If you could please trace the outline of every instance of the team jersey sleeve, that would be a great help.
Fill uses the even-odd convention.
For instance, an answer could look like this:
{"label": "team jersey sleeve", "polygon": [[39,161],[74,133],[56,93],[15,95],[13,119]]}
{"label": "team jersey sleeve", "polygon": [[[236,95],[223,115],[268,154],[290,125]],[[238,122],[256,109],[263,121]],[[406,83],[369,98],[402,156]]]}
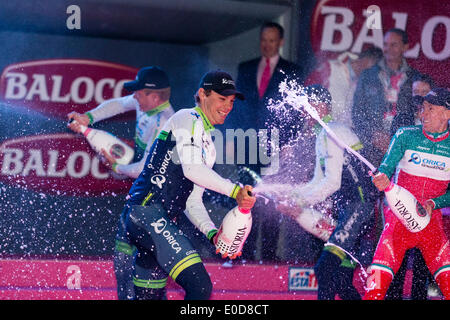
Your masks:
{"label": "team jersey sleeve", "polygon": [[[305,204],[313,205],[323,201],[338,190],[341,186],[341,181],[344,158],[344,151],[328,136],[323,129],[316,140],[316,160],[314,176],[312,180],[301,188],[301,192],[299,193],[301,201]],[[324,161],[324,171],[322,171],[322,166],[321,161]]]}
{"label": "team jersey sleeve", "polygon": [[[201,119],[196,118],[192,113],[185,117],[178,117],[174,122],[174,126],[173,131],[176,138],[176,146],[179,158],[185,177],[201,187],[235,198],[240,188],[240,187],[229,180],[222,177],[211,168],[206,165],[207,161],[203,147],[205,130]],[[187,114],[184,111],[183,115]],[[214,158],[212,162],[216,160]]]}
{"label": "team jersey sleeve", "polygon": [[133,98],[133,95],[129,95],[123,97],[110,99],[105,101],[96,107],[96,108],[86,112],[90,120],[90,124],[92,124],[105,119],[110,118],[114,116],[128,111],[135,110],[138,106],[137,100]]}
{"label": "team jersey sleeve", "polygon": [[153,141],[149,141],[149,143],[147,144],[145,152],[143,156],[140,161],[126,165],[123,165],[119,164],[113,167],[114,171],[120,174],[122,174],[135,179],[139,176],[145,165],[146,160],[148,156],[152,145],[154,140],[153,138]]}
{"label": "team jersey sleeve", "polygon": [[405,150],[405,145],[404,141],[406,137],[404,129],[399,129],[395,134],[392,139],[390,143],[387,151],[383,158],[382,162],[378,169],[378,171],[385,174],[390,179],[395,171],[398,164],[402,158],[404,154]]}
{"label": "team jersey sleeve", "polygon": [[146,152],[140,161],[126,165],[118,164],[113,167],[113,170],[118,173],[129,177],[135,179],[139,176],[144,167],[146,158],[147,158],[148,154],[147,150]]}
{"label": "team jersey sleeve", "polygon": [[195,184],[194,187],[186,202],[186,207],[185,214],[192,224],[197,227],[200,231],[207,236],[210,231],[217,228],[211,219],[203,203],[202,197],[205,189]]}

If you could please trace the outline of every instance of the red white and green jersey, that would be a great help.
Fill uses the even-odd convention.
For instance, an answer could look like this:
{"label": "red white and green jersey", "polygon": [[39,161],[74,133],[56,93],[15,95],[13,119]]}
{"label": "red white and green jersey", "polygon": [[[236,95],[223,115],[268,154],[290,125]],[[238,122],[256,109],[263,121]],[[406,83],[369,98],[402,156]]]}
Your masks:
{"label": "red white and green jersey", "polygon": [[424,131],[421,125],[400,128],[394,136],[378,170],[390,177],[395,173],[394,182],[410,191],[416,197],[418,201],[422,203],[429,199],[433,199],[436,209],[450,206],[450,193],[447,193],[447,187],[450,180],[450,144],[449,131],[438,133],[429,133]]}

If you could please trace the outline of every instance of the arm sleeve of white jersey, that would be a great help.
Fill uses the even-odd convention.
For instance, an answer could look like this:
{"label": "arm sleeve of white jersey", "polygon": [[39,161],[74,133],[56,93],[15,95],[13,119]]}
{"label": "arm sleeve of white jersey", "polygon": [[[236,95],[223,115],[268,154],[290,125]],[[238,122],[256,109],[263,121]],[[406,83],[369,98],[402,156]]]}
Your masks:
{"label": "arm sleeve of white jersey", "polygon": [[202,197],[205,189],[198,186],[194,184],[194,187],[191,193],[186,202],[186,208],[185,213],[187,217],[193,225],[197,227],[203,234],[207,236],[210,231],[217,228],[211,219],[204,205]]}
{"label": "arm sleeve of white jersey", "polygon": [[99,105],[94,109],[93,109],[85,113],[90,117],[91,124],[114,116],[128,111],[135,110],[138,105],[137,100],[133,98],[133,95],[129,95],[123,97],[110,99],[105,101]]}
{"label": "arm sleeve of white jersey", "polygon": [[[302,188],[303,194],[302,192],[303,201],[309,205],[313,205],[323,201],[328,197],[340,189],[344,159],[344,151],[322,130],[321,134],[318,136],[316,144],[316,153],[327,155],[324,158],[325,164],[324,162],[325,171],[320,179],[314,179]],[[320,159],[316,159],[316,171],[315,176],[319,170],[322,171],[320,168]],[[323,151],[319,153],[318,149]]]}
{"label": "arm sleeve of white jersey", "polygon": [[304,206],[308,204],[309,202],[305,200],[305,197],[311,189],[319,183],[324,178],[324,174],[321,168],[320,159],[319,157],[316,157],[316,161],[315,165],[314,174],[312,180],[311,180],[305,184],[295,186],[291,194],[292,196],[299,206]]}
{"label": "arm sleeve of white jersey", "polygon": [[235,198],[240,187],[229,180],[222,177],[211,168],[206,165],[202,147],[203,143],[202,138],[205,133],[201,119],[190,121],[185,121],[188,119],[184,119],[183,123],[178,123],[177,127],[174,130],[174,134],[176,138],[176,147],[185,177],[201,187],[223,194],[230,197]]}
{"label": "arm sleeve of white jersey", "polygon": [[145,165],[145,161],[147,157],[148,153],[146,152],[141,160],[137,162],[126,165],[119,164],[115,166],[114,171],[120,174],[125,175],[131,178],[135,179],[139,176],[143,169]]}

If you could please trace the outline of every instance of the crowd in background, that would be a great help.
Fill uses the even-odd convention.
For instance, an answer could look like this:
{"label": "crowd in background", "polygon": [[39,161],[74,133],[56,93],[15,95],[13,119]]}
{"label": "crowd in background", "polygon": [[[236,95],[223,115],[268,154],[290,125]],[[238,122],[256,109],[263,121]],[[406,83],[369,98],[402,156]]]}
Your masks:
{"label": "crowd in background", "polygon": [[[393,136],[399,127],[420,124],[418,113],[424,96],[436,86],[432,79],[409,66],[403,54],[408,50],[408,37],[405,31],[394,28],[385,32],[382,49],[371,45],[364,47],[361,53],[344,52],[335,59],[320,62],[311,74],[305,74],[300,63],[288,62],[279,55],[283,42],[283,29],[275,23],[262,25],[260,41],[261,57],[239,64],[236,85],[246,96],[246,100],[237,102],[226,123],[220,130],[241,128],[245,131],[251,127],[257,131],[265,128],[269,132],[275,128],[280,131],[280,169],[273,175],[263,176],[263,180],[294,185],[311,179],[314,169],[315,147],[314,133],[299,113],[280,119],[267,107],[272,101],[280,99],[279,84],[286,79],[296,81],[306,86],[319,84],[331,93],[331,118],[352,128],[364,146],[363,154],[375,167],[379,166]],[[292,218],[278,211],[275,204],[258,199],[253,212],[254,226],[244,249],[243,261],[278,261],[300,263],[315,263],[320,255],[322,241],[302,231]],[[412,293],[415,298],[424,298],[426,294],[426,285],[432,281],[419,250],[411,249],[407,254],[386,298],[401,298],[406,266],[414,270],[415,288]],[[363,240],[359,243],[362,263],[366,266],[370,264],[383,224],[383,197],[380,192],[374,204],[374,218]],[[248,153],[245,164],[238,164],[236,170],[246,166],[260,175],[264,165],[260,162],[250,163]],[[298,255],[297,247],[309,247],[310,256]],[[325,200],[320,206],[322,210],[328,206]]]}

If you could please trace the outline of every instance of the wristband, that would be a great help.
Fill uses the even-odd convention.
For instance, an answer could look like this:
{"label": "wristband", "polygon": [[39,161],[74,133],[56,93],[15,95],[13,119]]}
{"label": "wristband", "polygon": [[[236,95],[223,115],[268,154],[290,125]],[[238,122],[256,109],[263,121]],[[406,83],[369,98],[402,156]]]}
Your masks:
{"label": "wristband", "polygon": [[210,243],[214,245],[214,244],[213,240],[215,235],[216,235],[218,231],[217,229],[213,229],[209,231],[207,235],[207,237],[210,242]]}
{"label": "wristband", "polygon": [[236,199],[236,197],[241,188],[238,184],[235,184],[235,185],[230,196],[231,198]]}
{"label": "wristband", "polygon": [[436,210],[436,203],[433,199],[430,199],[426,201],[430,201],[433,205],[433,206],[432,210]]}
{"label": "wristband", "polygon": [[89,120],[89,125],[93,124],[94,120],[94,119],[91,113],[90,112],[86,112],[85,115],[88,116]]}
{"label": "wristband", "polygon": [[117,173],[116,168],[118,165],[118,163],[116,162],[112,164],[112,170]]}

